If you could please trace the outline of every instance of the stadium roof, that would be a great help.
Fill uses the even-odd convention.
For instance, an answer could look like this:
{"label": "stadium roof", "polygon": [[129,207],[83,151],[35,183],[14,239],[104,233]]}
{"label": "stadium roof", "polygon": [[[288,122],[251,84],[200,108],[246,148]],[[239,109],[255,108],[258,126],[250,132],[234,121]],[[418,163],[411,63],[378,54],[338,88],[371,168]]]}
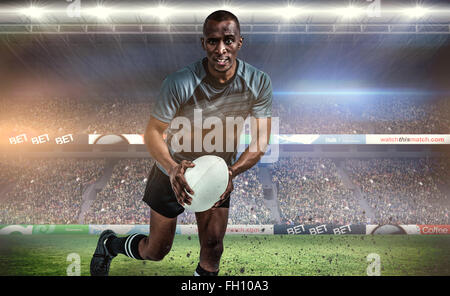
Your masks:
{"label": "stadium roof", "polygon": [[391,1],[383,0],[343,1],[281,1],[277,2],[269,1],[176,1],[162,3],[158,1],[101,1],[81,0],[61,1],[16,1],[3,1],[0,5],[0,33],[17,34],[23,33],[76,34],[201,34],[203,21],[208,14],[217,9],[226,9],[236,14],[240,20],[243,33],[250,34],[373,34],[430,34],[450,34],[450,6],[448,1]]}

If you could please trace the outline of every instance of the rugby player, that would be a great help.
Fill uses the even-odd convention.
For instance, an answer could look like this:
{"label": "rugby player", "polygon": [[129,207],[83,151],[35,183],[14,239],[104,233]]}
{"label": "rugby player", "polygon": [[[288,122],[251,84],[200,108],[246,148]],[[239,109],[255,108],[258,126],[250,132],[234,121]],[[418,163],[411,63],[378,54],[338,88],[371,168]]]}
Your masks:
{"label": "rugby player", "polygon": [[[151,114],[144,137],[149,152],[156,162],[149,174],[143,199],[151,208],[149,236],[135,233],[125,237],[119,237],[111,230],[105,230],[100,236],[90,267],[91,275],[108,276],[111,260],[120,253],[134,259],[158,261],[163,259],[170,251],[174,238],[178,215],[184,211],[184,203],[190,204],[192,200],[184,191],[194,194],[183,176],[186,169],[194,166],[192,161],[200,156],[208,154],[220,156],[228,163],[230,176],[227,188],[213,208],[204,212],[195,213],[197,222],[200,246],[200,258],[194,275],[206,276],[218,274],[220,261],[223,251],[223,240],[227,226],[231,193],[233,189],[233,178],[254,166],[264,154],[269,141],[272,111],[272,90],[271,81],[268,75],[236,57],[243,44],[243,38],[240,33],[240,25],[236,16],[230,12],[221,10],[212,13],[205,19],[201,41],[206,57],[168,76],[164,81]],[[208,152],[202,147],[200,151],[187,149],[176,152],[171,145],[173,137],[180,132],[179,127],[170,125],[176,118],[181,116],[188,119],[194,126],[194,110],[202,110],[202,116],[219,118],[224,123],[228,117],[253,118],[252,131],[256,136],[237,160],[237,149]],[[231,133],[234,147],[236,149],[241,128],[233,127],[232,131],[224,129],[223,138],[228,140]],[[209,130],[201,126],[202,139]],[[192,134],[182,140],[192,140]],[[166,131],[167,137],[163,139]]]}

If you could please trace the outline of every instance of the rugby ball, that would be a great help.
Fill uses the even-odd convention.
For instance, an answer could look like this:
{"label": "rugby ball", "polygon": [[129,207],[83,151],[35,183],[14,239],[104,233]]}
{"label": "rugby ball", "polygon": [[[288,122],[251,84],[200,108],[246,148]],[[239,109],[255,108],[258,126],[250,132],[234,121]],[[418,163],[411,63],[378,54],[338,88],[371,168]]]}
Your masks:
{"label": "rugby ball", "polygon": [[195,167],[186,169],[185,178],[187,182],[194,192],[193,196],[187,192],[186,192],[192,199],[191,205],[184,204],[185,209],[191,212],[202,212],[208,210],[219,200],[221,195],[225,192],[228,184],[229,174],[228,167],[225,161],[221,157],[210,155],[205,155],[194,160]]}

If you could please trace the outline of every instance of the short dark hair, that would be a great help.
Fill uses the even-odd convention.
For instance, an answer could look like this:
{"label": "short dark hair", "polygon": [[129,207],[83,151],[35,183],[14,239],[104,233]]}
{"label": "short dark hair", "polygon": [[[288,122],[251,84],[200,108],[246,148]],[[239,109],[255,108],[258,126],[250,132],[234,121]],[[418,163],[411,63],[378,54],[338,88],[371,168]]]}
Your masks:
{"label": "short dark hair", "polygon": [[232,13],[228,11],[224,10],[219,10],[210,14],[205,20],[203,26],[203,33],[205,36],[206,30],[207,21],[212,20],[219,22],[221,21],[232,20],[235,22],[240,34],[240,24],[238,18]]}

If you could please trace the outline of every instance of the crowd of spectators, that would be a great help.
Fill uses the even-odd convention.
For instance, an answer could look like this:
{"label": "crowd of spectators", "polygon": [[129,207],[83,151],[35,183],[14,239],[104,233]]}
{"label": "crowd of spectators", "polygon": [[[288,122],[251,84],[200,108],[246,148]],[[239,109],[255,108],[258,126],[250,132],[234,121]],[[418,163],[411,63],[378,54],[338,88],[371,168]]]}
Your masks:
{"label": "crowd of spectators", "polygon": [[144,193],[148,175],[154,163],[154,159],[121,159],[114,167],[112,175],[105,187],[97,194],[97,197],[85,217],[85,224],[149,224],[150,209],[142,200]]}
{"label": "crowd of spectators", "polygon": [[82,194],[85,188],[97,180],[103,174],[104,160],[88,160],[59,158],[55,159],[25,159],[2,159],[2,167],[8,167],[10,177],[9,181],[13,181],[15,186],[1,198],[0,217],[0,224],[77,224],[81,208]]}
{"label": "crowd of spectators", "polygon": [[140,101],[136,101],[113,99],[112,100],[98,105],[96,107],[96,114],[90,121],[86,132],[92,134],[106,134],[111,133],[134,134],[143,134],[149,119],[152,105],[151,101],[144,102]]}
{"label": "crowd of spectators", "polygon": [[5,155],[1,155],[0,158],[0,186],[9,184],[15,181],[19,176],[16,168],[10,160]]}
{"label": "crowd of spectators", "polygon": [[37,136],[47,134],[54,136],[60,136],[68,134],[82,133],[86,132],[86,124],[95,113],[94,106],[96,106],[95,102],[61,97],[62,98],[15,98],[10,101],[0,97],[0,111],[1,109],[0,123],[1,131],[7,136],[14,136],[25,133],[29,136]]}
{"label": "crowd of spectators", "polygon": [[289,158],[282,158],[275,163],[272,175],[273,182],[277,185],[278,191],[278,200],[282,223],[289,224],[309,224],[324,223],[337,224],[366,223],[366,219],[364,210],[360,208],[359,204],[352,191],[344,186],[339,176],[335,165],[331,159],[322,159],[291,157]]}
{"label": "crowd of spectators", "polygon": [[[446,98],[431,100],[425,100],[413,97],[379,96],[370,96],[363,98],[352,96],[347,97],[341,96],[303,96],[293,97],[275,96],[273,104],[273,116],[279,117],[279,132],[283,134],[450,134],[450,100]],[[110,133],[125,134],[140,134],[144,133],[150,114],[153,102],[151,98],[139,100],[134,100],[122,98],[96,99],[83,100],[66,98],[24,99],[15,99],[11,101],[0,97],[0,128],[2,138],[23,133],[36,136],[47,133],[52,137],[71,133],[100,134]]]}
{"label": "crowd of spectators", "polygon": [[450,99],[427,100],[411,97],[379,96],[366,98],[350,97],[346,98],[342,96],[328,97],[315,96],[311,97],[303,96],[296,98],[274,100],[273,113],[279,118],[280,134],[287,134],[450,134],[450,128],[450,103]]}
{"label": "crowd of spectators", "polygon": [[[115,165],[113,173],[109,181],[102,191],[98,193],[96,199],[85,217],[85,223],[90,224],[149,224],[150,211],[149,208],[142,200],[144,193],[148,175],[154,163],[152,159],[122,159]],[[230,198],[230,209],[229,224],[261,224],[268,223],[270,216],[270,212],[265,206],[262,199],[262,187],[257,178],[257,168],[253,168],[237,177],[234,181],[234,190]],[[196,219],[195,214],[185,210],[177,219],[179,224],[196,224]]]}
{"label": "crowd of spectators", "polygon": [[[333,159],[289,157],[280,159],[271,167],[272,181],[277,189],[278,212],[283,224],[319,224],[326,223],[343,225],[360,223],[383,224],[450,224],[448,213],[450,206],[450,163],[444,159],[346,159],[338,167]],[[89,184],[100,181],[106,165],[106,159],[73,159],[69,158],[43,159],[11,158],[1,157],[0,162],[1,174],[0,191],[6,183],[15,185],[0,198],[0,224],[79,224],[83,193]],[[113,169],[111,176],[84,215],[84,224],[149,224],[150,209],[142,200],[149,173],[155,161],[149,158],[119,159]],[[229,224],[275,224],[273,209],[267,206],[263,194],[263,187],[258,176],[260,168],[256,166],[234,178],[234,189],[230,201]],[[196,224],[195,214],[186,211],[178,217],[178,224]],[[372,214],[368,215],[367,208],[361,205],[361,198],[365,200]],[[350,181],[342,182],[345,173]],[[360,189],[357,194],[355,187]]]}
{"label": "crowd of spectators", "polygon": [[381,159],[359,160],[354,159],[346,161],[345,166],[353,182],[360,187],[365,198],[369,203],[375,214],[375,223],[380,224],[450,224],[448,213],[450,206],[449,193],[443,185],[448,183],[448,172],[444,172],[450,168],[446,162],[432,159],[417,159],[405,160]]}
{"label": "crowd of spectators", "polygon": [[237,176],[233,181],[234,189],[230,197],[230,205],[229,224],[270,224],[272,221],[270,210],[264,203],[263,188],[258,178],[258,167],[254,167]]}
{"label": "crowd of spectators", "polygon": [[11,101],[4,98],[0,98],[0,137],[7,138],[11,136],[16,136],[25,133],[29,137],[48,134],[51,138],[68,134],[107,134],[111,133],[140,134],[144,132],[150,116],[150,112],[152,104],[151,100],[145,101],[141,101],[113,98],[107,100],[101,99],[87,99],[83,100],[79,99],[63,98],[39,98],[35,99],[25,98],[15,98]]}

